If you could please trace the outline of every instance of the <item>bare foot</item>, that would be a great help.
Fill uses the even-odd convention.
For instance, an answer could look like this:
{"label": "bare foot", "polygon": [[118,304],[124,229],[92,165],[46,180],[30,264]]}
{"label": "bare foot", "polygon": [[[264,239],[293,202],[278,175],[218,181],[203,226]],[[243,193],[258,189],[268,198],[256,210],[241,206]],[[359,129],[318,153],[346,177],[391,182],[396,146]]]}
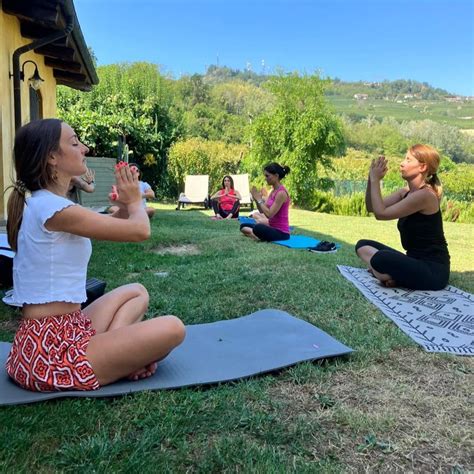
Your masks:
{"label": "bare foot", "polygon": [[127,377],[128,380],[135,381],[146,378],[151,376],[156,372],[157,364],[156,362],[149,364],[143,368],[136,371],[131,374]]}

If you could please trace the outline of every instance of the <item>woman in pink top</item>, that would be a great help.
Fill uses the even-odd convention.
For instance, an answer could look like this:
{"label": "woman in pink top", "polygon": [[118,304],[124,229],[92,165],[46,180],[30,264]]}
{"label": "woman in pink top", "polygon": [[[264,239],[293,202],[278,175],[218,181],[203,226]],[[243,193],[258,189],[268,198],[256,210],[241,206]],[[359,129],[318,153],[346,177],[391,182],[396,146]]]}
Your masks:
{"label": "woman in pink top", "polygon": [[242,224],[240,228],[241,232],[246,236],[259,240],[266,241],[288,240],[290,238],[289,223],[289,212],[290,198],[288,192],[285,187],[281,184],[281,180],[290,172],[290,168],[286,166],[282,166],[277,163],[271,163],[264,168],[264,173],[266,181],[273,188],[270,194],[265,200],[255,187],[252,188],[251,193],[257,204],[259,212],[253,216],[257,222],[254,224]]}
{"label": "woman in pink top", "polygon": [[234,189],[234,183],[232,177],[228,175],[223,177],[222,188],[213,195],[211,197],[213,209],[215,213],[214,219],[226,219],[237,218],[239,214],[241,196],[239,192]]}

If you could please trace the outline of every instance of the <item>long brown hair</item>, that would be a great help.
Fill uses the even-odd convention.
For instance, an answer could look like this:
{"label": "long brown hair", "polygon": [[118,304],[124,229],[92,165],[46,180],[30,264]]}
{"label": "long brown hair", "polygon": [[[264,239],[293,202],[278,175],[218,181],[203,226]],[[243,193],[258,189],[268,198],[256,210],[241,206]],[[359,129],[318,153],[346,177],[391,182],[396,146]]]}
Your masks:
{"label": "long brown hair", "polygon": [[22,221],[26,195],[26,191],[34,191],[47,188],[54,181],[48,161],[49,156],[54,152],[59,150],[60,142],[62,121],[57,119],[44,119],[32,121],[20,128],[16,133],[13,154],[14,163],[17,181],[16,181],[8,201],[7,210],[8,214],[7,229],[9,245],[13,250],[17,250],[18,233]]}
{"label": "long brown hair", "polygon": [[222,180],[222,189],[226,188],[225,187],[225,183],[224,182],[227,177],[230,181],[230,186],[234,191],[234,183],[233,178],[229,175],[225,175]]}
{"label": "long brown hair", "polygon": [[409,151],[419,162],[427,165],[427,169],[425,181],[433,190],[440,199],[442,192],[442,186],[437,174],[440,163],[440,157],[438,152],[433,148],[427,145],[421,144],[415,144],[409,148]]}

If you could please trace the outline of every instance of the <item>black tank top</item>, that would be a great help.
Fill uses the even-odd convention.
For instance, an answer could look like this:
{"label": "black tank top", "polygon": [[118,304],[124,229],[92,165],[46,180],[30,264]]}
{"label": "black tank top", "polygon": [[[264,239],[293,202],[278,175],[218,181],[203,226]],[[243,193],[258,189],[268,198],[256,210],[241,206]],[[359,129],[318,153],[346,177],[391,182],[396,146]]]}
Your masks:
{"label": "black tank top", "polygon": [[428,215],[417,212],[408,216],[399,219],[397,226],[400,233],[402,246],[406,251],[407,256],[419,259],[432,261],[444,264],[449,265],[450,259],[446,240],[444,235],[441,211],[439,209],[436,213]]}

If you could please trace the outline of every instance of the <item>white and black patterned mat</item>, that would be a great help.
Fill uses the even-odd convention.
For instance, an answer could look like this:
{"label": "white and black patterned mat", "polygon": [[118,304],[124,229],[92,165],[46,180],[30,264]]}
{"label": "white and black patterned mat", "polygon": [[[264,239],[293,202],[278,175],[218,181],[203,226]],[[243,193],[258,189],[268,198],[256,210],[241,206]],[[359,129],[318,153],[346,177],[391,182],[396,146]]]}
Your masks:
{"label": "white and black patterned mat", "polygon": [[449,285],[445,289],[438,291],[430,291],[410,290],[402,288],[384,288],[366,269],[337,265],[341,274],[355,285],[369,301],[373,303],[405,333],[429,352],[439,352],[460,355],[474,355],[474,295],[463,291]]}

